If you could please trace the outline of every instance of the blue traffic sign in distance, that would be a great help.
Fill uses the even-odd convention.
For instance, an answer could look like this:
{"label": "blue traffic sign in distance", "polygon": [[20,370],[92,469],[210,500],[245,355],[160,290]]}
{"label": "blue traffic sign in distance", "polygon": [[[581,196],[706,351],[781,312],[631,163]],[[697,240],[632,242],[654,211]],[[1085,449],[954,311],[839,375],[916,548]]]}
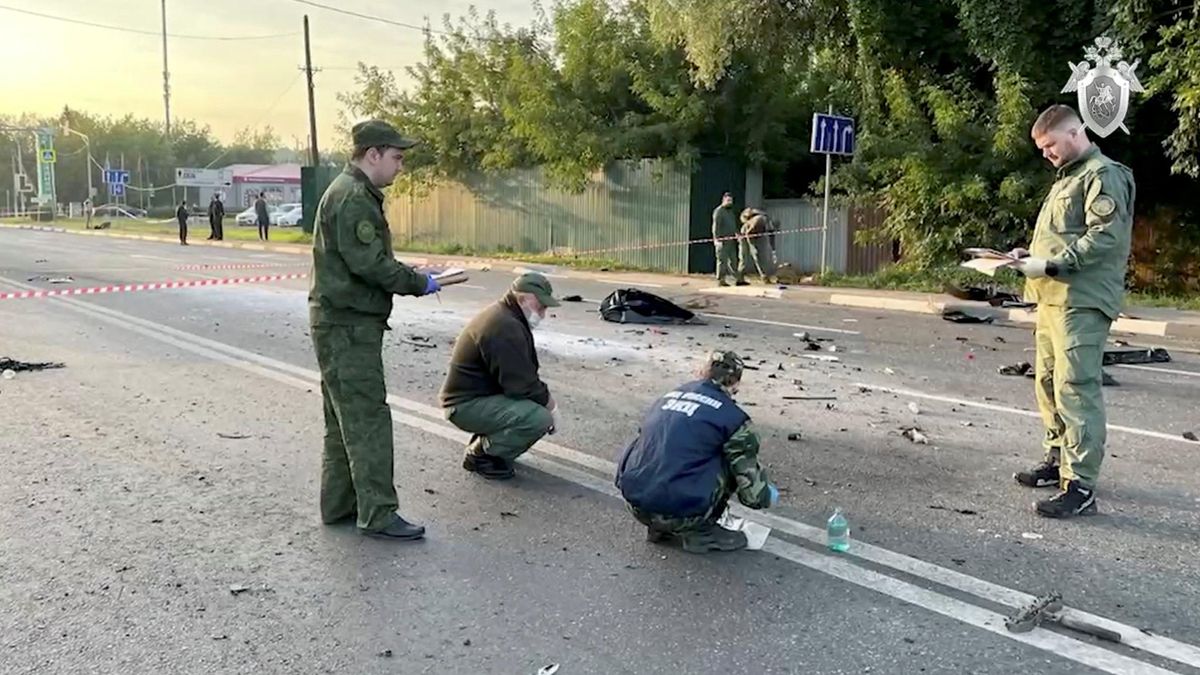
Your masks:
{"label": "blue traffic sign in distance", "polygon": [[853,155],[855,146],[855,124],[853,118],[814,112],[810,152],[822,154]]}
{"label": "blue traffic sign in distance", "polygon": [[109,183],[109,189],[111,195],[117,196],[122,196],[125,192],[125,185],[122,183],[116,182],[118,183]]}
{"label": "blue traffic sign in distance", "polygon": [[110,184],[128,184],[130,181],[130,172],[123,170],[109,170],[105,169],[103,173],[103,182]]}

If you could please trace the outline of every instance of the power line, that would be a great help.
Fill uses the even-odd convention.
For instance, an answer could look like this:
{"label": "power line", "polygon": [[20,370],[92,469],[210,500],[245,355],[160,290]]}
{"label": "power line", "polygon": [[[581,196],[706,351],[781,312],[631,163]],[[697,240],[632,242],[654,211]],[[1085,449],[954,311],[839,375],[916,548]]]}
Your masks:
{"label": "power line", "polygon": [[[149,31],[115,25],[98,23],[79,19],[42,13],[0,4],[0,9],[47,19],[91,27],[157,37],[163,34],[159,31]],[[271,39],[287,37],[294,37],[298,32],[251,36],[211,36],[176,34],[168,34],[168,37],[183,39],[221,41],[241,41]]]}
{"label": "power line", "polygon": [[[267,117],[291,90],[304,74],[302,70],[296,74],[288,85],[279,95],[275,100],[259,117],[249,128],[255,128]],[[211,168],[216,162],[227,154],[234,148],[231,144],[219,155],[207,164],[204,168]]]}
{"label": "power line", "polygon": [[392,20],[376,16],[364,14],[340,8],[322,4],[311,0],[292,0],[293,2],[346,15],[387,24],[414,30],[425,31],[446,34],[444,32],[425,27]]}

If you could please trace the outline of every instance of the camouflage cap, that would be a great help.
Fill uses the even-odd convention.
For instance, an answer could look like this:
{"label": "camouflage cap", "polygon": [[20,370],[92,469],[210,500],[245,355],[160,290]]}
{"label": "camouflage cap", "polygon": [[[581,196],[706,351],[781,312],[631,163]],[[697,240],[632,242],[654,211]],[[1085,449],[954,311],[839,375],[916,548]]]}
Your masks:
{"label": "camouflage cap", "polygon": [[354,125],[351,131],[353,145],[357,148],[377,147],[382,146],[393,147],[401,149],[408,149],[417,145],[417,141],[404,137],[390,124],[381,120],[367,120]]}
{"label": "camouflage cap", "polygon": [[707,358],[711,368],[713,379],[725,379],[740,380],[745,368],[743,359],[733,351],[711,351]]}
{"label": "camouflage cap", "polygon": [[536,272],[527,272],[518,277],[512,284],[511,291],[533,294],[544,307],[555,307],[560,306],[560,302],[553,296],[553,290],[548,278]]}

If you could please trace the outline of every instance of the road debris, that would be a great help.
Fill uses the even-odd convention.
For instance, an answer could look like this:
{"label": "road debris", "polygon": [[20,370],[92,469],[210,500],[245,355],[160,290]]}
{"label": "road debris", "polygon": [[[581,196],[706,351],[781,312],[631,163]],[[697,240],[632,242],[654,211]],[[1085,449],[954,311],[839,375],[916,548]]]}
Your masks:
{"label": "road debris", "polygon": [[920,407],[914,402],[909,402],[907,407],[912,414],[917,415],[921,413]]}
{"label": "road debris", "polygon": [[839,357],[822,354],[805,354],[800,356],[813,360],[827,362],[838,362],[840,361]]}
{"label": "road debris", "polygon": [[738,333],[728,332],[718,332],[718,337],[722,338],[726,338],[735,339],[739,337]]}
{"label": "road debris", "polygon": [[793,395],[785,395],[781,397],[784,400],[813,401],[836,401],[838,397],[832,396],[815,396]]}
{"label": "road debris", "polygon": [[894,369],[888,367],[883,368],[883,373],[889,375],[894,375],[895,373]]}
{"label": "road debris", "polygon": [[562,301],[567,302],[583,302],[582,296],[578,295],[569,295],[561,298]]}
{"label": "road debris", "polygon": [[391,649],[386,649],[377,653],[377,656],[384,658],[390,658],[394,655]]}
{"label": "road debris", "polygon": [[599,309],[602,320],[617,323],[652,324],[704,324],[694,313],[662,297],[634,288],[626,288],[613,291],[601,301]]}
{"label": "road debris", "polygon": [[1030,532],[1023,532],[1021,536],[1025,539],[1032,540],[1040,540],[1045,538],[1042,534]]}
{"label": "road debris", "polygon": [[1186,431],[1188,432],[1183,432],[1182,436],[1185,440],[1194,441],[1192,442],[1200,441],[1196,433],[1191,431]]}
{"label": "road debris", "polygon": [[221,438],[233,440],[237,440],[248,439],[252,436],[246,434],[238,433],[229,433],[217,432],[217,435]]}
{"label": "road debris", "polygon": [[251,589],[247,586],[242,584],[230,584],[229,589],[230,593],[235,596],[249,591]]}
{"label": "road debris", "polygon": [[914,427],[906,427],[902,429],[902,436],[917,444],[928,445],[929,441],[928,437],[918,428]]}
{"label": "road debris", "polygon": [[997,371],[1000,375],[1011,376],[1025,376],[1033,371],[1033,367],[1031,363],[1027,362],[1021,362],[1019,363],[1002,366]]}
{"label": "road debris", "polygon": [[1146,349],[1118,350],[1104,350],[1102,365],[1132,364],[1164,363],[1169,362],[1173,359],[1164,348],[1150,348]]}
{"label": "road debris", "polygon": [[978,515],[977,511],[970,509],[963,509],[947,507],[942,505],[929,505],[929,509],[948,511],[964,515]]}
{"label": "road debris", "polygon": [[536,675],[555,675],[559,670],[559,664],[550,664],[539,669]]}
{"label": "road debris", "polygon": [[959,310],[951,310],[943,313],[942,318],[947,321],[963,324],[989,324],[994,321],[994,317],[989,316],[983,317],[966,313]]}
{"label": "road debris", "polygon": [[501,511],[500,514],[501,517],[519,517],[519,513],[508,511]]}
{"label": "road debris", "polygon": [[48,369],[64,368],[66,364],[51,362],[24,362],[15,360],[8,357],[0,357],[0,371],[11,371],[15,372],[30,371],[38,371]]}
{"label": "road debris", "polygon": [[802,441],[802,435],[798,432],[794,432],[787,435],[787,440],[793,442]]}

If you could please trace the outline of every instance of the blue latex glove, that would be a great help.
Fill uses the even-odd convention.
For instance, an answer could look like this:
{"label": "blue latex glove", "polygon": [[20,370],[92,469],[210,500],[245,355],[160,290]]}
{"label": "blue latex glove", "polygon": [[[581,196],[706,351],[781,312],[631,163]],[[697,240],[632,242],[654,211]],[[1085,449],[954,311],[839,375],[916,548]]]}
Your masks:
{"label": "blue latex glove", "polygon": [[768,483],[768,489],[770,497],[769,501],[769,505],[773,507],[778,504],[780,496],[779,492],[775,485]]}
{"label": "blue latex glove", "polygon": [[431,276],[427,275],[427,284],[423,295],[426,295],[438,292],[441,288],[435,279]]}

